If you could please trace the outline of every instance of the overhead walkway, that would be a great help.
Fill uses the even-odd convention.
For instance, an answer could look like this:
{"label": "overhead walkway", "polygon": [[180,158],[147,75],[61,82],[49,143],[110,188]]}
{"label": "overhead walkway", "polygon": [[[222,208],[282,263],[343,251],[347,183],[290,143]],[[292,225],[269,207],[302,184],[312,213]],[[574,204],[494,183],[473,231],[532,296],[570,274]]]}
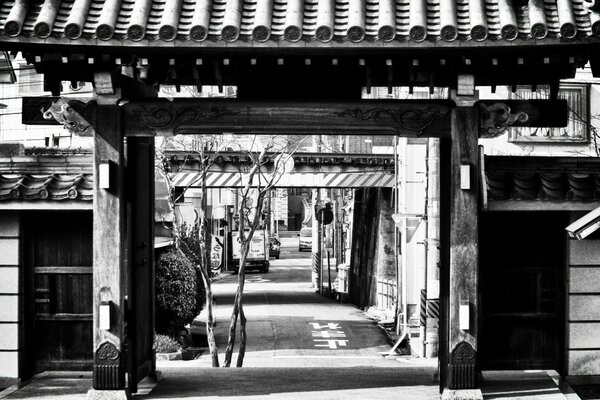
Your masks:
{"label": "overhead walkway", "polygon": [[[393,155],[389,154],[303,153],[293,155],[294,161],[294,168],[290,173],[282,175],[274,187],[281,188],[300,187],[321,188],[352,188],[375,187],[394,187],[395,182]],[[246,153],[227,152],[216,156],[206,176],[207,187],[244,187],[248,181],[248,167],[251,163],[250,156]],[[170,177],[174,186],[188,188],[201,186],[202,182],[201,164],[199,158],[190,153],[179,152],[168,154],[169,160],[172,166]],[[267,172],[272,170],[272,166],[266,165]]]}

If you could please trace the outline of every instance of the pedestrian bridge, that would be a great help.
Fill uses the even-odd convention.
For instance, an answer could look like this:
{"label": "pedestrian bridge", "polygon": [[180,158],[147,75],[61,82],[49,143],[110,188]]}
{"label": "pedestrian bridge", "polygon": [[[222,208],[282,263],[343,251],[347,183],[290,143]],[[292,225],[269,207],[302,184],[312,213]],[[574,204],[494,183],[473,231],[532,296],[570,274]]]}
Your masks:
{"label": "pedestrian bridge", "polygon": [[[394,187],[395,176],[393,154],[357,154],[335,153],[331,154],[315,153],[301,153],[293,155],[294,161],[294,167],[292,171],[281,176],[274,187],[281,188],[299,187],[320,188],[352,188],[375,187]],[[251,165],[250,154],[229,152],[231,153],[220,153],[209,168],[206,178],[207,187],[244,187],[248,181],[248,172]],[[174,186],[183,188],[200,187],[202,184],[201,159],[189,153],[168,154],[171,167],[170,177]],[[266,165],[266,172],[263,176],[268,179],[272,170],[272,163]]]}

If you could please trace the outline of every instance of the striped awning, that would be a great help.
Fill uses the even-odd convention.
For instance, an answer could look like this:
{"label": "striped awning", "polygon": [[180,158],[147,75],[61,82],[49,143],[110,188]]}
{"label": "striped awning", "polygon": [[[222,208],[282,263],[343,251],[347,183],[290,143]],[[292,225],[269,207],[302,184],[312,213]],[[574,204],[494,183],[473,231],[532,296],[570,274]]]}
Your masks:
{"label": "striped awning", "polygon": [[[372,172],[365,171],[350,172],[314,173],[292,173],[283,175],[274,187],[305,187],[314,188],[323,187],[352,188],[375,187],[394,187],[394,174],[383,171]],[[207,187],[241,187],[245,186],[248,180],[248,175],[243,173],[231,172],[209,172],[206,179]],[[187,188],[196,187],[200,187],[202,183],[202,177],[201,173],[191,172],[184,172],[171,174],[171,179],[174,186]]]}
{"label": "striped awning", "polygon": [[435,46],[437,41],[472,43],[485,41],[508,42],[518,39],[526,40],[525,44],[539,44],[541,39],[587,39],[600,36],[600,14],[587,9],[585,0],[533,0],[518,2],[507,0],[195,0],[123,0],[119,1],[97,0],[5,0],[0,2],[0,39],[5,42],[52,44],[71,44],[88,46],[105,45],[121,46],[125,44],[147,46],[151,41],[174,47],[226,47],[235,42],[237,46],[253,47],[266,42],[273,44],[283,43],[288,47],[304,47],[325,42],[359,44],[376,48],[385,43],[408,46],[421,41],[426,45]]}

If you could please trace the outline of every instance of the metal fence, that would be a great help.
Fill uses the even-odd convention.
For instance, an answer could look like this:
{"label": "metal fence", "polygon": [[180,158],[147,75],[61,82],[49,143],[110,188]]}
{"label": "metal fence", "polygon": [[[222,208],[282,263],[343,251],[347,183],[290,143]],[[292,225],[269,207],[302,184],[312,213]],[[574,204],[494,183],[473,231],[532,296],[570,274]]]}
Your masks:
{"label": "metal fence", "polygon": [[377,304],[378,308],[385,309],[395,309],[396,302],[397,296],[397,282],[393,279],[378,279],[377,284]]}

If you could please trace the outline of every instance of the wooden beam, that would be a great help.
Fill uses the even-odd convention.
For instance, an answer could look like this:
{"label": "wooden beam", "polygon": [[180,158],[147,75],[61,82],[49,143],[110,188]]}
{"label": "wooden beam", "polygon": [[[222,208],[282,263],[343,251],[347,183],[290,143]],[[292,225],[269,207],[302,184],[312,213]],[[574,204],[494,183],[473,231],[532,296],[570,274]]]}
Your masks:
{"label": "wooden beam", "polygon": [[292,102],[288,103],[248,102],[224,99],[186,99],[170,101],[161,99],[150,101],[131,102],[123,106],[125,116],[124,121],[126,134],[132,136],[222,133],[271,134],[285,132],[312,134],[338,133],[368,135],[400,135],[412,137],[442,136],[449,134],[449,119],[452,103],[447,101],[368,101],[341,103]]}

